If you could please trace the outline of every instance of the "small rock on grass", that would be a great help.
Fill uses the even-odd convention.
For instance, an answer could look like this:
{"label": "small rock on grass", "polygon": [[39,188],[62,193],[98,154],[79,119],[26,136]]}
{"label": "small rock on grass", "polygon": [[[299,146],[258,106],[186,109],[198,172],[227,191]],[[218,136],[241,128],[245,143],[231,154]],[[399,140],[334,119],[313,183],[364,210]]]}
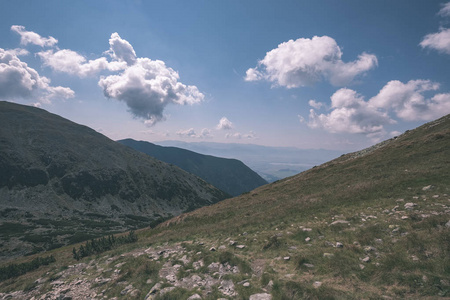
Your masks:
{"label": "small rock on grass", "polygon": [[315,281],[313,284],[314,289],[315,288],[319,288],[322,284],[323,283],[319,281]]}
{"label": "small rock on grass", "polygon": [[270,294],[266,293],[260,293],[258,294],[254,294],[249,297],[249,300],[271,300],[272,298],[272,296]]}

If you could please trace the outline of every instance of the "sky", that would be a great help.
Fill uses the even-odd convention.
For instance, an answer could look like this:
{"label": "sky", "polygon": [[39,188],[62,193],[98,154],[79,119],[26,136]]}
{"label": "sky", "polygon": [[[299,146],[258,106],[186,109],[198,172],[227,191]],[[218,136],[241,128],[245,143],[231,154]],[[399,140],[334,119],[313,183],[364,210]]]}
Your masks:
{"label": "sky", "polygon": [[27,1],[0,1],[0,99],[39,107],[94,129],[115,140],[126,138],[156,142],[166,140],[194,142],[248,143],[269,146],[350,151],[358,150],[450,113],[450,2],[429,0],[327,1],[206,0],[176,1]]}

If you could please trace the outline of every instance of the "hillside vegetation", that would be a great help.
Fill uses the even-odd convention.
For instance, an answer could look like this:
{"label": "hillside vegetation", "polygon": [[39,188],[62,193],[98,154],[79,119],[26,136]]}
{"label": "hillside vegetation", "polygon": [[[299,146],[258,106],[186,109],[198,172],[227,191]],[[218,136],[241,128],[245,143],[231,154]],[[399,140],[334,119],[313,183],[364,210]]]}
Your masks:
{"label": "hillside vegetation", "polygon": [[208,155],[204,155],[191,151],[175,147],[165,147],[142,141],[136,141],[132,139],[127,139],[117,141],[122,144],[149,155],[164,162],[176,165],[182,169],[199,177],[223,191],[233,196],[237,196],[243,193],[254,189],[268,183],[265,180],[239,160],[222,158]]}
{"label": "hillside vegetation", "polygon": [[197,177],[182,170],[115,142],[93,130],[38,108],[0,101],[0,258],[5,259],[19,255],[29,254],[111,233],[147,226],[155,221],[222,200],[228,195]]}
{"label": "hillside vegetation", "polygon": [[450,115],[362,151],[348,154],[295,176],[258,188],[249,193],[178,216],[154,228],[139,231],[137,243],[77,261],[71,257],[71,248],[61,248],[45,254],[56,257],[55,267],[42,267],[18,278],[0,283],[0,291],[19,299],[33,296],[72,297],[76,294],[84,297],[142,299],[377,299],[450,297]]}

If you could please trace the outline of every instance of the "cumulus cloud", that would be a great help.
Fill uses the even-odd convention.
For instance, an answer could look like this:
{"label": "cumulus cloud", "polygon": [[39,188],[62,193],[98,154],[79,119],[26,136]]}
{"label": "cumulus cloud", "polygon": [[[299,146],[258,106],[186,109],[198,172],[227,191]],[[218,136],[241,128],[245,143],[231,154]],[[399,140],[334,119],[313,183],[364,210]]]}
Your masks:
{"label": "cumulus cloud", "polygon": [[423,93],[427,91],[434,91],[439,88],[439,84],[426,80],[412,80],[406,83],[403,83],[397,80],[394,80],[389,82],[382,88],[378,94],[369,101],[374,107],[387,110],[391,109],[402,119],[410,121],[417,120],[430,120],[442,116],[441,111],[445,111],[450,112],[448,108],[450,104],[445,102],[445,98],[440,97],[436,98],[437,95],[431,99],[425,99]]}
{"label": "cumulus cloud", "polygon": [[427,99],[423,93],[435,91],[439,88],[439,84],[426,80],[412,80],[406,83],[395,80],[389,82],[380,90],[378,94],[367,101],[364,100],[364,97],[353,90],[344,88],[337,91],[331,96],[331,111],[327,114],[317,114],[314,109],[310,110],[309,120],[307,122],[299,115],[300,122],[306,122],[310,128],[320,128],[333,133],[343,132],[348,133],[357,133],[364,134],[375,140],[379,139],[386,134],[385,125],[397,123],[391,115],[404,120],[411,121],[424,120],[426,121],[435,119],[450,113],[450,93],[443,93],[437,94]]}
{"label": "cumulus cloud", "polygon": [[426,35],[420,44],[421,48],[430,48],[446,54],[450,54],[450,28],[446,29],[441,29],[439,32]]}
{"label": "cumulus cloud", "polygon": [[211,130],[207,128],[204,128],[202,129],[200,134],[196,134],[198,133],[193,129],[195,128],[190,128],[186,130],[181,130],[176,132],[177,135],[181,137],[193,138],[208,139],[213,137],[212,133],[211,135]]}
{"label": "cumulus cloud", "polygon": [[254,139],[256,138],[256,134],[252,131],[248,132],[250,133],[244,134],[243,134],[239,132],[232,133],[228,133],[224,136],[228,139]]}
{"label": "cumulus cloud", "polygon": [[312,107],[318,110],[319,109],[323,107],[324,105],[324,104],[320,102],[316,102],[316,101],[312,99],[313,100],[309,100],[308,104]]}
{"label": "cumulus cloud", "polygon": [[121,74],[101,77],[98,83],[103,90],[105,97],[112,98],[125,102],[133,115],[139,118],[145,119],[147,124],[152,125],[164,119],[163,110],[169,103],[182,105],[199,103],[203,100],[204,96],[195,86],[187,86],[178,81],[179,77],[178,73],[165,65],[163,61],[146,58],[138,58],[135,64],[126,68]]}
{"label": "cumulus cloud", "polygon": [[106,52],[115,60],[125,62],[129,65],[133,65],[136,61],[137,57],[133,47],[129,42],[121,38],[117,32],[116,32],[111,35],[110,41],[109,39],[110,50]]}
{"label": "cumulus cloud", "polygon": [[42,102],[50,102],[51,99],[58,98],[63,98],[65,99],[74,97],[74,91],[69,88],[58,86],[55,87],[50,85],[50,79],[40,75],[36,70],[30,67],[24,62],[20,60],[19,56],[29,54],[26,50],[21,49],[7,50],[0,48],[0,98],[6,100],[19,98],[24,99],[33,99]]}
{"label": "cumulus cloud", "polygon": [[20,44],[24,45],[31,44],[37,45],[43,47],[51,47],[57,44],[58,40],[51,36],[47,38],[43,37],[36,33],[31,31],[26,31],[24,26],[15,25],[11,26],[11,30],[19,34],[21,38]]}
{"label": "cumulus cloud", "polygon": [[103,70],[118,71],[126,68],[126,62],[122,62],[116,61],[110,62],[104,57],[89,61],[83,56],[74,51],[67,49],[57,51],[51,50],[38,52],[37,54],[43,62],[43,65],[51,68],[56,71],[76,75],[82,77],[94,75]]}
{"label": "cumulus cloud", "polygon": [[442,8],[438,13],[438,15],[445,17],[450,17],[450,2],[449,2],[445,4],[444,4]]}
{"label": "cumulus cloud", "polygon": [[384,133],[383,125],[393,122],[386,113],[381,112],[364,100],[363,96],[350,89],[342,88],[337,91],[331,96],[332,110],[329,114],[316,114],[313,108],[310,111],[308,126],[312,128],[321,128],[333,133],[340,133],[344,132],[351,133],[360,133],[368,135],[378,135]]}
{"label": "cumulus cloud", "polygon": [[195,128],[189,128],[191,129],[177,131],[176,134],[181,137],[197,137],[197,135],[194,129]]}
{"label": "cumulus cloud", "polygon": [[222,117],[219,122],[217,126],[215,127],[219,130],[229,130],[233,128],[233,123],[226,118],[227,117]]}
{"label": "cumulus cloud", "polygon": [[104,57],[88,61],[85,57],[74,51],[68,49],[58,50],[53,49],[37,53],[45,65],[56,71],[83,77],[96,75],[100,72],[105,70],[116,73],[112,75],[100,77],[98,83],[106,97],[125,102],[131,112],[135,117],[143,119],[145,124],[151,126],[160,121],[164,120],[164,109],[169,104],[175,104],[182,105],[199,103],[204,99],[204,95],[194,85],[186,85],[180,82],[178,73],[171,68],[166,66],[163,61],[146,58],[138,58],[131,44],[120,37],[118,33],[113,33],[109,40],[110,49],[104,53],[110,55],[111,61]]}
{"label": "cumulus cloud", "polygon": [[357,60],[345,63],[341,58],[343,53],[333,38],[326,36],[319,37],[315,36],[311,39],[305,38],[301,38],[282,43],[276,48],[266,53],[265,57],[259,61],[257,66],[247,70],[245,80],[249,81],[266,80],[280,86],[292,88],[311,85],[322,80],[326,80],[336,86],[340,86],[351,83],[357,76],[362,75],[378,65],[377,56],[371,54],[365,53],[360,54]]}

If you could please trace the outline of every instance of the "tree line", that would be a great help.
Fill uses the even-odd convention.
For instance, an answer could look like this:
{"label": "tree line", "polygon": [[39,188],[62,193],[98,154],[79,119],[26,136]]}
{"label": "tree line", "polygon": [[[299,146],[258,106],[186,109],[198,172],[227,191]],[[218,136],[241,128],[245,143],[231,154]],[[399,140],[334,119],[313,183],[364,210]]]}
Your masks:
{"label": "tree line", "polygon": [[85,257],[89,256],[93,254],[98,254],[112,249],[124,244],[133,243],[138,240],[137,236],[134,231],[130,231],[128,235],[115,237],[114,235],[110,235],[106,237],[102,237],[97,239],[92,239],[88,241],[83,245],[82,245],[77,249],[74,247],[72,251],[73,257],[74,259],[79,260]]}
{"label": "tree line", "polygon": [[36,269],[43,265],[47,265],[56,261],[52,255],[45,257],[38,257],[29,262],[22,263],[18,264],[10,264],[4,267],[0,267],[0,281],[2,281],[15,277],[22,275],[28,272]]}

